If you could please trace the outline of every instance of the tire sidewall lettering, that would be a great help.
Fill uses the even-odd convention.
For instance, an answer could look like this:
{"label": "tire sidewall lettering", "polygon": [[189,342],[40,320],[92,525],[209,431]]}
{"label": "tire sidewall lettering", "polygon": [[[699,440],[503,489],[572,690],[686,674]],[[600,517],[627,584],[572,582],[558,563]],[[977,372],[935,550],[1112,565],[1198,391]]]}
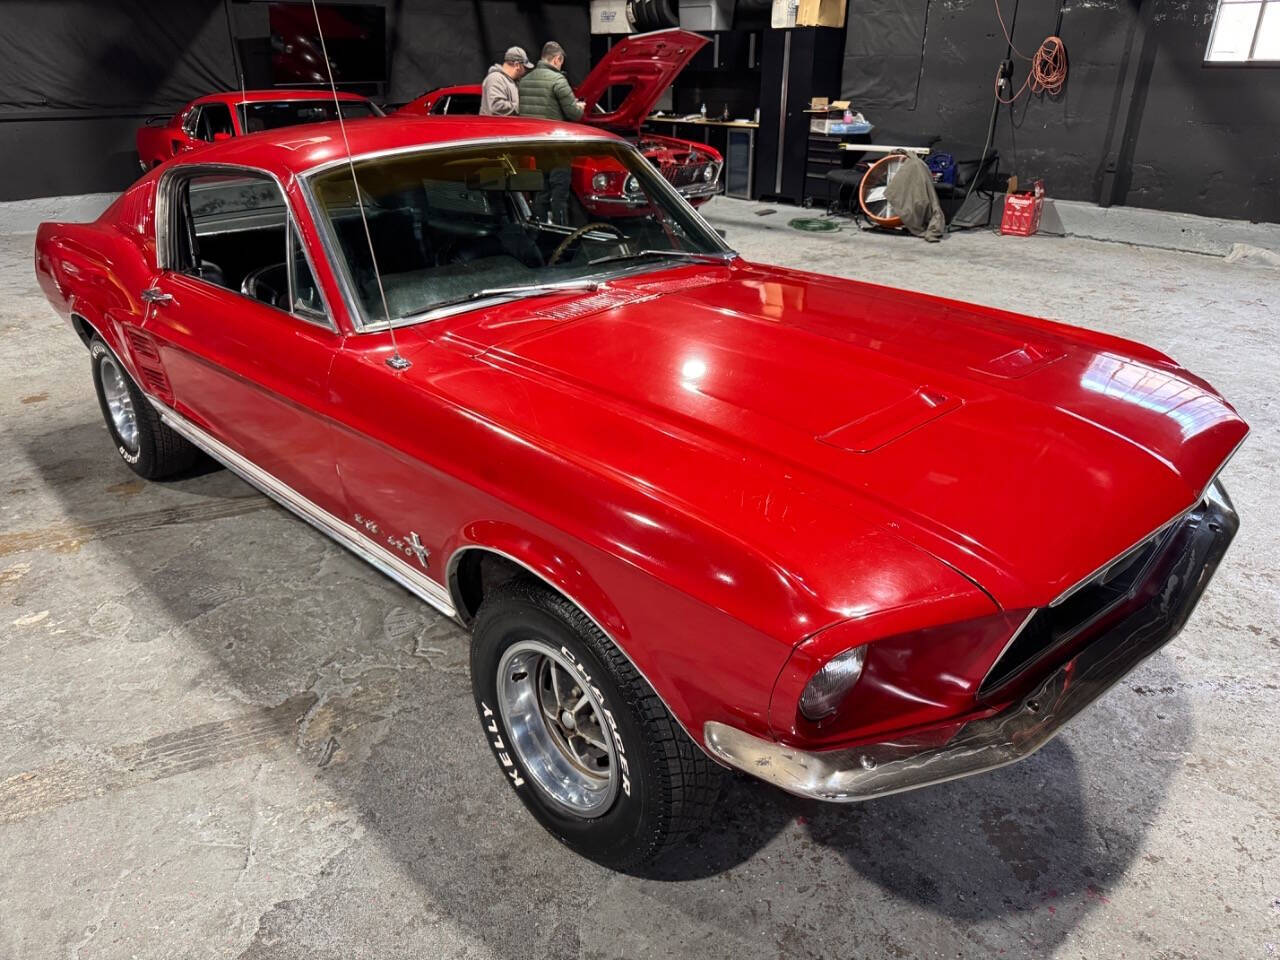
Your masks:
{"label": "tire sidewall lettering", "polygon": [[[92,343],[90,349],[96,380],[101,384],[100,360],[105,357],[110,357],[119,365],[119,361],[115,356],[101,341],[95,339]],[[142,454],[142,445],[140,437],[139,448],[136,452],[130,452],[123,444],[118,442],[114,426],[108,417],[107,422],[108,428],[116,442],[116,448],[121,459],[131,466],[136,464],[140,461]]]}

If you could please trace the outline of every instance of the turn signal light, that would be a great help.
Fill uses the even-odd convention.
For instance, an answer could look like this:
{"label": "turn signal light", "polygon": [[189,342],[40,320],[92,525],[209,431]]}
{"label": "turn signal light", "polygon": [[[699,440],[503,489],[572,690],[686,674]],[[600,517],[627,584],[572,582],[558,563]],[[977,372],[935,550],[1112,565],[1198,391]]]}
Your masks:
{"label": "turn signal light", "polygon": [[832,658],[817,671],[805,686],[799,702],[800,712],[810,721],[819,721],[834,714],[844,697],[861,676],[866,654],[866,645],[847,650]]}

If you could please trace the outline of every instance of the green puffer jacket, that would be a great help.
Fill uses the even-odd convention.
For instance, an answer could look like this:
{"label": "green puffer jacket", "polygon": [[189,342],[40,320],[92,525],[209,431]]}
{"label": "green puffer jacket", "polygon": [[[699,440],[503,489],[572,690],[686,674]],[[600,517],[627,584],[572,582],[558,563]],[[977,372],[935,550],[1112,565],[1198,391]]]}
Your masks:
{"label": "green puffer jacket", "polygon": [[519,116],[559,120],[576,121],[581,119],[584,111],[577,106],[574,94],[565,74],[541,59],[534,69],[519,81]]}

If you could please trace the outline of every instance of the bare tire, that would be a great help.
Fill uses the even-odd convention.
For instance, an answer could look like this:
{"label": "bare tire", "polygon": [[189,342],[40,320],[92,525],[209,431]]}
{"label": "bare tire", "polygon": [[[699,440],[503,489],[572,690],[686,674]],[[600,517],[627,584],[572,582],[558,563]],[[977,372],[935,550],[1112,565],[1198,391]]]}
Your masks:
{"label": "bare tire", "polygon": [[515,579],[491,592],[476,615],[471,652],[472,684],[485,734],[507,782],[546,829],[580,854],[615,869],[631,869],[652,861],[700,827],[719,796],[722,772],[690,739],[634,667],[587,616],[566,599],[534,582]]}
{"label": "bare tire", "polygon": [[121,458],[134,472],[147,479],[159,479],[190,469],[198,455],[197,449],[186,440],[161,422],[160,416],[142,394],[119,359],[101,339],[95,336],[90,343],[93,378],[100,406],[109,432]]}

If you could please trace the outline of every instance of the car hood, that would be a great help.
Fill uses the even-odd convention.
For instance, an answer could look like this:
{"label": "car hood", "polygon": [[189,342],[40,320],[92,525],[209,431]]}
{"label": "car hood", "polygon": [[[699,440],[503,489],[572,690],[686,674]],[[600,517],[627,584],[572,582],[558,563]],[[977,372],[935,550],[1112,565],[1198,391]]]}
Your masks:
{"label": "car hood", "polygon": [[[637,131],[660,96],[699,49],[709,42],[707,38],[685,30],[669,29],[647,33],[621,37],[577,88],[577,96],[585,102],[584,123],[621,131]],[[614,86],[631,88],[616,108],[606,113],[596,113],[595,107],[607,90]]]}
{"label": "car hood", "polygon": [[[704,518],[779,556],[784,567],[804,562],[793,554],[829,549],[849,518],[892,532],[967,575],[1008,608],[1045,604],[1193,504],[1247,432],[1247,426],[1212,388],[1158,353],[1130,342],[1041,320],[867,284],[742,264],[675,271],[667,278],[540,309],[542,318],[470,332],[488,362],[550,386],[556,396],[613,409],[630,423],[651,426],[653,445],[612,466],[618,473],[685,504],[700,504]],[[667,441],[720,455],[715,468],[681,471],[685,455],[662,446]],[[732,505],[768,499],[767,524]]]}

